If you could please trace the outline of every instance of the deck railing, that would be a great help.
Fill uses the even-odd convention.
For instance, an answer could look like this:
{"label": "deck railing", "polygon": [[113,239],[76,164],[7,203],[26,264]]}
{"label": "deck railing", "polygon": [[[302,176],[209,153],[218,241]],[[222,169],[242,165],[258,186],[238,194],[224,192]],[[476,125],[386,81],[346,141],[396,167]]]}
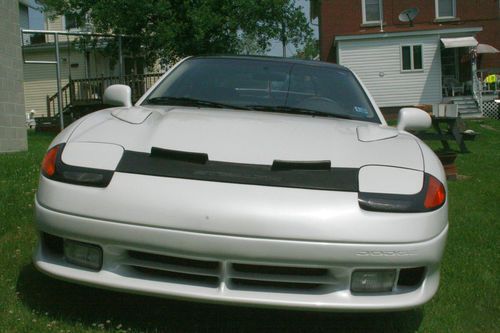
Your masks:
{"label": "deck railing", "polygon": [[[493,94],[497,94],[500,93],[500,68],[487,68],[485,69],[481,69],[477,71],[477,75],[478,79],[481,83],[482,92]],[[496,75],[497,77],[497,81],[496,79],[494,83],[489,83],[485,82],[486,78],[490,75]]]}
{"label": "deck railing", "polygon": [[[61,90],[61,102],[63,112],[71,106],[80,105],[88,105],[103,104],[103,95],[106,88],[114,84],[124,84],[130,86],[132,91],[132,102],[137,101],[164,73],[151,73],[147,74],[138,74],[121,76],[104,77],[81,79],[71,79],[68,84],[64,85]],[[47,116],[50,117],[58,113],[57,102],[58,93],[51,96],[47,96]]]}

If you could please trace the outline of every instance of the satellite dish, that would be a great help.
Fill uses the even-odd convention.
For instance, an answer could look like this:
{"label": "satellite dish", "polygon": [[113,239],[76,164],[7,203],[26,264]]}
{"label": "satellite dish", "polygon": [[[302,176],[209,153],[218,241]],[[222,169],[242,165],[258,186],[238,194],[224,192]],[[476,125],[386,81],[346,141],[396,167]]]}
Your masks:
{"label": "satellite dish", "polygon": [[415,19],[419,12],[419,9],[417,8],[410,8],[403,11],[399,14],[399,20],[402,22],[410,22],[410,27],[413,27],[413,20]]}

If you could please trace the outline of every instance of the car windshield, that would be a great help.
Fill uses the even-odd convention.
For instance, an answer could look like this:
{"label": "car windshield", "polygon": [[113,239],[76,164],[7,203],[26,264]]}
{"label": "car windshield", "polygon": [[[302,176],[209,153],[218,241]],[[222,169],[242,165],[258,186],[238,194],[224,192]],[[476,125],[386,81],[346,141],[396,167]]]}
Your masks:
{"label": "car windshield", "polygon": [[198,107],[229,108],[244,110],[255,110],[269,112],[300,113],[317,116],[334,117],[379,122],[377,115],[358,81],[350,71],[336,66],[259,59],[237,58],[209,58],[192,58],[183,62],[164,79],[147,98],[142,104],[198,106]]}

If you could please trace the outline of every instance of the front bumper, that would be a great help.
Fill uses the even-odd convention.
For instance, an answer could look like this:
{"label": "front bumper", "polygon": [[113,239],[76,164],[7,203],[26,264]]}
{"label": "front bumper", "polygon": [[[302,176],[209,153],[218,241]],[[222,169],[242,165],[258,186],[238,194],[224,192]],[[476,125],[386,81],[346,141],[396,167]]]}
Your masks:
{"label": "front bumper", "polygon": [[[315,310],[372,311],[401,310],[418,306],[430,300],[437,290],[439,282],[439,265],[443,252],[447,231],[447,227],[436,237],[422,242],[410,243],[375,244],[365,243],[360,244],[256,238],[193,232],[122,223],[72,215],[55,211],[42,206],[36,201],[37,228],[41,232],[68,239],[99,245],[103,251],[103,267],[97,272],[73,265],[65,261],[63,255],[52,252],[39,243],[33,262],[40,271],[61,279],[114,290],[200,301]],[[396,285],[393,291],[388,293],[357,295],[350,293],[350,277],[354,269],[398,269],[425,266],[425,274],[421,283],[414,288],[402,288]],[[297,274],[297,269],[285,272],[279,270],[263,274],[259,267],[296,267],[308,273]],[[132,253],[144,253],[146,257],[131,256]],[[157,260],[149,254],[159,255]],[[235,267],[246,267],[243,271]]]}

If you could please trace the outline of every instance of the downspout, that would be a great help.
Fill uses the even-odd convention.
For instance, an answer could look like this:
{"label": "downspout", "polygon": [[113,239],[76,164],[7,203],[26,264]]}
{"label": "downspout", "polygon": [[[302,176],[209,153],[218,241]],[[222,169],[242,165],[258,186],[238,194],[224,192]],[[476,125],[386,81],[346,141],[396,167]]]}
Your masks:
{"label": "downspout", "polygon": [[380,32],[384,32],[383,27],[384,14],[383,11],[383,0],[379,0],[379,9],[380,15],[379,20],[380,18]]}
{"label": "downspout", "polygon": [[336,42],[334,39],[333,44],[335,46],[336,56],[336,63],[339,65],[341,65],[340,52],[340,42]]}
{"label": "downspout", "polygon": [[318,21],[318,32],[319,44],[319,48],[320,60],[322,61],[326,61],[326,59],[322,59],[322,52],[323,48],[322,37],[322,15],[323,5],[322,0],[317,0],[321,2],[319,2]]}

